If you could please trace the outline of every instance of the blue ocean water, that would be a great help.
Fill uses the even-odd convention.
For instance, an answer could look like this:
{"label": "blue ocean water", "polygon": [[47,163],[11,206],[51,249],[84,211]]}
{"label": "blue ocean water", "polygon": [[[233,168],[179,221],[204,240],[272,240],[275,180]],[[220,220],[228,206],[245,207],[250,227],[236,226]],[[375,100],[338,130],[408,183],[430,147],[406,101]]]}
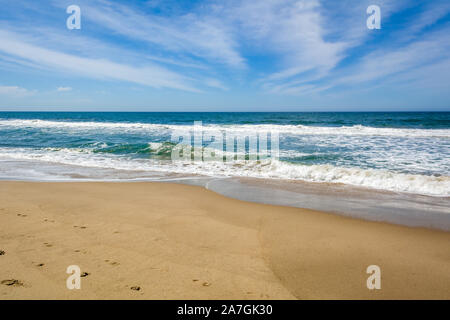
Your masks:
{"label": "blue ocean water", "polygon": [[[367,188],[448,197],[450,193],[450,112],[375,113],[195,113],[57,112],[0,112],[0,178],[7,179],[64,180],[88,180],[153,179],[179,176],[249,177],[256,178],[316,182],[338,183]],[[256,161],[220,161],[171,161],[171,154],[176,145],[173,139],[174,132],[191,130],[195,121],[202,121],[204,132],[217,131],[236,136],[262,135],[268,132],[279,137],[279,158]],[[207,139],[203,143],[203,147],[211,147]]]}

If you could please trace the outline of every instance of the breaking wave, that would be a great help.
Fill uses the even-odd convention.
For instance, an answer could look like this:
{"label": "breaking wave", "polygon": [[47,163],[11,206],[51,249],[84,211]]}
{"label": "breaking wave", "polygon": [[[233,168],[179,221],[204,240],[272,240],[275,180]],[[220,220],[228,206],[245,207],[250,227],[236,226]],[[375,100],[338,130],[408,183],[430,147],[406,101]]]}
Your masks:
{"label": "breaking wave", "polygon": [[136,152],[161,155],[165,157],[134,158],[122,155],[120,151],[124,146],[116,148],[115,152],[108,146],[87,149],[83,148],[51,148],[39,149],[17,148],[0,148],[0,160],[12,160],[35,161],[85,167],[135,171],[144,171],[174,173],[229,177],[246,177],[275,179],[298,180],[313,182],[340,183],[356,186],[399,192],[403,192],[445,197],[450,196],[450,176],[439,176],[401,173],[384,170],[372,169],[349,168],[330,165],[306,165],[271,159],[267,159],[259,161],[171,161],[168,155],[174,145],[169,143],[151,143],[153,144],[128,146],[125,148],[132,148]]}
{"label": "breaking wave", "polygon": [[[450,138],[450,129],[386,128],[370,127],[359,125],[335,127],[321,127],[298,125],[279,125],[267,124],[235,125],[204,124],[201,130],[208,131],[220,131],[240,133],[257,132],[276,132],[281,134],[304,135],[340,135],[363,136],[383,136],[406,137],[437,137]],[[151,132],[165,130],[172,131],[176,130],[183,131],[189,131],[193,129],[192,125],[157,124],[147,123],[107,122],[69,121],[27,120],[13,119],[15,120],[0,120],[0,127],[19,128],[34,128],[88,130],[106,130],[127,132],[140,131],[144,131]]]}

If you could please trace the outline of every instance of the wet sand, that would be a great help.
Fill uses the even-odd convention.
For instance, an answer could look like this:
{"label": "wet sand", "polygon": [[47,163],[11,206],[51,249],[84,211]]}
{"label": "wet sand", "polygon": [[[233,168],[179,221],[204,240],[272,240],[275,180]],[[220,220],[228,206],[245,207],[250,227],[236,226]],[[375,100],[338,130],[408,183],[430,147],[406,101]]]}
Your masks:
{"label": "wet sand", "polygon": [[[431,229],[407,227],[378,222],[370,222],[311,210],[251,203],[224,197],[201,187],[164,183],[62,183],[8,182],[0,182],[0,299],[422,299],[450,299],[450,233]],[[80,290],[68,290],[66,285],[68,265],[79,265],[83,274]],[[381,290],[368,290],[366,267],[377,264],[381,269]]]}

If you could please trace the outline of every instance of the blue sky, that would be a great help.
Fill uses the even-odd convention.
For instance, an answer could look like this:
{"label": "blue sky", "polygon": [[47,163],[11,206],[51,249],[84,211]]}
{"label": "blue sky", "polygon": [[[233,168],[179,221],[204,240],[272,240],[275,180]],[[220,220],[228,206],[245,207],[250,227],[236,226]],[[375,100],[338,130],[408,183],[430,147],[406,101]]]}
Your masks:
{"label": "blue sky", "polygon": [[[366,111],[418,110],[450,111],[450,2],[446,0],[422,1],[352,0],[326,1],[312,0],[204,1],[70,0],[46,1],[0,0],[0,110],[103,110],[142,111]],[[81,8],[81,30],[68,30],[66,26],[66,8],[73,3]],[[378,5],[381,9],[381,30],[369,30],[366,25],[368,5]]]}

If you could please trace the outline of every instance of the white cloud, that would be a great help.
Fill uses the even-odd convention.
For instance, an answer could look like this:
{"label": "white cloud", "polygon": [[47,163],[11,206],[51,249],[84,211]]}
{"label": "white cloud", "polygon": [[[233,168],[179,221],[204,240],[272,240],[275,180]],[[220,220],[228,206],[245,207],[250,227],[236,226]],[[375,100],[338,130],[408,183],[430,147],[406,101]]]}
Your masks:
{"label": "white cloud", "polygon": [[[170,88],[196,92],[208,87],[228,90],[228,83],[219,80],[221,72],[224,80],[229,78],[227,72],[231,71],[232,80],[250,78],[266,92],[290,95],[305,95],[339,87],[363,84],[368,88],[379,80],[415,81],[436,69],[434,65],[444,65],[449,51],[448,36],[443,33],[440,39],[429,37],[429,28],[450,11],[450,5],[438,1],[421,5],[409,0],[377,0],[373,3],[382,6],[382,31],[387,35],[385,39],[370,42],[374,33],[366,30],[366,9],[372,0],[345,0],[335,1],[313,0],[264,0],[252,1],[230,0],[225,3],[221,0],[179,6],[163,1],[152,1],[152,10],[147,6],[108,0],[79,0],[84,21],[92,28],[87,32],[70,33],[52,28],[48,23],[32,29],[26,22],[0,22],[0,66],[37,68],[104,80],[116,80],[158,88]],[[398,22],[398,30],[384,29],[393,13],[408,9],[417,9],[410,21]],[[374,50],[367,53],[364,44],[371,45]],[[254,73],[243,73],[253,67],[255,61]],[[54,0],[55,5],[64,8],[64,4]],[[432,84],[431,72],[426,83]],[[61,87],[57,91],[69,91]],[[86,37],[90,33],[94,38]]]}
{"label": "white cloud", "polygon": [[364,85],[365,91],[382,86],[394,88],[404,87],[421,89],[428,88],[441,88],[447,84],[449,80],[448,72],[450,68],[450,38],[446,36],[450,31],[448,27],[442,30],[428,34],[417,41],[406,44],[395,49],[391,48],[381,48],[370,53],[351,65],[340,70],[338,74],[331,75],[323,81],[309,85],[302,81],[294,82],[274,87],[271,92],[298,95],[314,93],[337,87],[346,88],[340,92],[352,90],[357,86]]}
{"label": "white cloud", "polygon": [[157,45],[167,50],[195,56],[234,67],[241,68],[245,66],[245,60],[239,53],[237,49],[238,44],[232,36],[231,27],[222,19],[209,14],[204,15],[193,12],[188,14],[171,17],[165,17],[148,14],[144,15],[127,6],[98,1],[94,7],[90,1],[83,5],[83,17],[108,29],[118,34],[153,45]]}
{"label": "white cloud", "polygon": [[34,91],[30,91],[24,88],[17,86],[0,86],[0,95],[4,95],[18,97],[22,97],[32,95],[36,92]]}
{"label": "white cloud", "polygon": [[157,88],[171,88],[194,92],[200,91],[189,84],[193,80],[156,65],[149,64],[139,67],[123,64],[116,63],[105,59],[86,58],[51,50],[27,43],[20,39],[18,34],[0,30],[0,50],[8,54],[37,64],[58,72],[64,71],[99,79],[117,80],[130,82]]}
{"label": "white cloud", "polygon": [[442,18],[449,14],[450,10],[450,3],[446,2],[437,4],[430,2],[426,4],[425,9],[413,22],[407,32],[410,34],[420,31],[425,28],[432,25]]}
{"label": "white cloud", "polygon": [[235,16],[245,28],[248,37],[262,46],[267,51],[275,54],[279,57],[274,62],[282,69],[262,79],[265,87],[274,87],[285,81],[308,72],[312,73],[314,77],[323,76],[336,66],[344,57],[344,52],[350,45],[343,41],[329,41],[324,38],[327,34],[323,26],[324,22],[321,13],[321,5],[318,0],[280,1],[267,0],[265,1],[258,1],[239,3],[237,8],[233,8],[229,14]]}
{"label": "white cloud", "polygon": [[[355,59],[346,67],[335,69],[348,54],[348,50],[361,45],[368,41],[373,33],[368,31],[365,24],[365,12],[368,2],[363,1],[355,3],[345,0],[331,3],[315,0],[287,1],[277,10],[281,2],[268,0],[248,4],[246,10],[255,29],[255,35],[264,39],[269,38],[269,43],[280,52],[286,63],[287,67],[262,79],[262,88],[271,93],[294,95],[302,95],[316,93],[344,85],[354,85],[368,83],[382,79],[396,80],[398,85],[401,81],[423,82],[423,77],[426,77],[428,86],[436,76],[424,72],[437,69],[433,65],[446,63],[440,61],[450,58],[449,28],[433,35],[428,33],[415,41],[412,36],[426,27],[433,24],[449,12],[450,5],[440,6],[432,3],[418,16],[417,20],[412,21],[395,36],[393,40],[374,51],[370,52],[359,59]],[[402,0],[391,2],[379,0],[384,22],[388,21],[391,14],[415,4]],[[353,7],[348,5],[354,3]]]}
{"label": "white cloud", "polygon": [[[380,49],[365,56],[360,62],[355,64],[348,70],[349,74],[340,78],[335,82],[338,84],[356,84],[381,79],[404,72],[408,72],[411,76],[415,74],[416,69],[429,65],[437,63],[444,59],[448,61],[450,48],[450,39],[447,35],[450,29],[448,28],[441,31],[430,34],[420,40],[396,49]],[[431,73],[430,76],[435,76]]]}
{"label": "white cloud", "polygon": [[220,89],[226,91],[228,90],[228,86],[227,88],[223,83],[216,79],[210,78],[204,80],[205,85],[206,85],[210,87]]}
{"label": "white cloud", "polygon": [[72,88],[70,87],[58,87],[57,90],[59,92],[65,92],[72,91]]}

